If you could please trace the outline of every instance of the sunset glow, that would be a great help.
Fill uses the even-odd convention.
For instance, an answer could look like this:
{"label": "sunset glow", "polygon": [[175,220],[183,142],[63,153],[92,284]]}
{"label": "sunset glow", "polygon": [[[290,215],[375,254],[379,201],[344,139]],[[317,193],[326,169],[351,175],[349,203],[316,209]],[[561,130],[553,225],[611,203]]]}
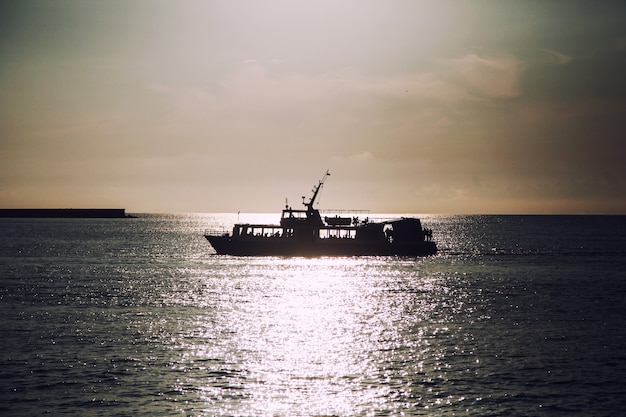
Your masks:
{"label": "sunset glow", "polygon": [[295,205],[327,168],[334,174],[321,201],[326,206],[382,212],[457,213],[626,213],[626,100],[626,6],[620,1],[590,2],[440,1],[353,1],[332,2],[252,1],[123,1],[89,2],[70,0],[44,2],[27,0],[0,5],[0,64],[0,207],[124,207],[130,212],[277,212],[288,197]]}

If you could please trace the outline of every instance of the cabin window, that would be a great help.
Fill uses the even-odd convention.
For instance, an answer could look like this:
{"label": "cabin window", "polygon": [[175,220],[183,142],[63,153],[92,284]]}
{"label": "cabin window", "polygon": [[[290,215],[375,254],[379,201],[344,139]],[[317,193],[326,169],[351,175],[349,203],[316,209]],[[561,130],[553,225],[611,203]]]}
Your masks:
{"label": "cabin window", "polygon": [[283,233],[282,228],[274,227],[252,226],[242,228],[241,234],[243,235],[259,237],[282,237]]}
{"label": "cabin window", "polygon": [[356,231],[351,229],[319,229],[319,238],[324,239],[352,239],[356,237]]}
{"label": "cabin window", "polygon": [[291,218],[302,219],[306,219],[307,215],[307,213],[303,211],[283,211],[283,218]]}

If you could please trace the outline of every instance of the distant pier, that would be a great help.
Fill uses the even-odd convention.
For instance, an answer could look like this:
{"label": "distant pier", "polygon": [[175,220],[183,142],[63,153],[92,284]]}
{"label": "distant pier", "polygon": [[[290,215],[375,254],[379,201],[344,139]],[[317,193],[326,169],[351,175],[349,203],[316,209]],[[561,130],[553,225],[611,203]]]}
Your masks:
{"label": "distant pier", "polygon": [[69,208],[67,209],[0,209],[0,218],[121,218],[134,217],[125,214],[125,209],[95,209],[91,208],[87,209],[83,208],[77,209]]}

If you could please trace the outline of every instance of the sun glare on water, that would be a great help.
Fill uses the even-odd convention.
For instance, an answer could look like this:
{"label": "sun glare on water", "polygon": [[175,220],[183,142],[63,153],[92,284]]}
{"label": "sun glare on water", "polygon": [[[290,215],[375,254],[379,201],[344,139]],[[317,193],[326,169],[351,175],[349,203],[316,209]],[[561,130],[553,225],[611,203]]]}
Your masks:
{"label": "sun glare on water", "polygon": [[[385,344],[394,345],[398,338],[392,329],[403,320],[401,306],[387,305],[389,278],[379,276],[390,260],[381,258],[266,258],[229,258],[222,262],[238,264],[231,270],[246,271],[242,276],[205,277],[210,314],[199,319],[189,340],[187,361],[190,367],[202,367],[204,374],[197,378],[192,375],[187,384],[201,392],[207,411],[227,413],[245,413],[253,415],[346,415],[378,408],[389,394],[389,384],[381,384],[381,362],[385,362]],[[415,261],[407,262],[407,271],[413,270]],[[371,277],[370,268],[377,268],[378,274]]]}

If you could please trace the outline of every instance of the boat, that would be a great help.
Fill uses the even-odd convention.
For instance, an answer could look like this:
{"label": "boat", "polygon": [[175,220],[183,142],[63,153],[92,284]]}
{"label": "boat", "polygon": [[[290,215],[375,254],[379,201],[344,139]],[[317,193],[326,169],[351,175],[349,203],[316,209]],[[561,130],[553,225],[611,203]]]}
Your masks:
{"label": "boat", "polygon": [[314,204],[325,181],[331,174],[327,171],[314,188],[312,196],[308,202],[303,198],[304,209],[294,209],[287,204],[283,210],[279,224],[263,224],[235,223],[231,232],[212,230],[205,230],[204,235],[218,255],[251,256],[379,256],[428,256],[437,253],[437,247],[432,238],[432,230],[423,228],[420,219],[403,217],[392,219],[372,221],[368,218],[338,216],[322,216]]}

